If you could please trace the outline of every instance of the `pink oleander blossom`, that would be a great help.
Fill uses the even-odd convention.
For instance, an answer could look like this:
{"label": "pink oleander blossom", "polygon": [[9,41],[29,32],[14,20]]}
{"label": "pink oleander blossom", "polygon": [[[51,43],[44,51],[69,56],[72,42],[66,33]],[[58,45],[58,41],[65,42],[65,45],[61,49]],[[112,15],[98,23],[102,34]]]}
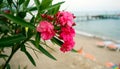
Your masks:
{"label": "pink oleander blossom", "polygon": [[73,48],[75,44],[76,43],[72,40],[68,41],[65,41],[63,45],[61,46],[60,50],[65,53],[66,52],[71,51]]}
{"label": "pink oleander blossom", "polygon": [[60,38],[64,40],[64,41],[68,41],[73,40],[73,38],[75,35],[75,30],[71,27],[62,27],[61,29]]}
{"label": "pink oleander blossom", "polygon": [[41,33],[41,38],[45,40],[48,40],[52,38],[55,34],[54,27],[50,22],[46,21],[41,21],[37,27],[37,31]]}
{"label": "pink oleander blossom", "polygon": [[75,16],[73,16],[73,14],[69,12],[61,11],[62,12],[58,12],[56,16],[57,20],[57,23],[61,25],[61,26],[65,26],[66,25],[70,27],[74,24],[73,20]]}

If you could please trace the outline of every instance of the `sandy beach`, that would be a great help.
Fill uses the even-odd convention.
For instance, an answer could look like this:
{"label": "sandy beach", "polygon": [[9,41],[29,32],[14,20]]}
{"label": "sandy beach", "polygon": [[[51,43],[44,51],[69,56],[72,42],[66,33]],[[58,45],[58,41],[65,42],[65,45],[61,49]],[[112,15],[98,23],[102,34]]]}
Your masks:
{"label": "sandy beach", "polygon": [[[74,49],[78,50],[82,47],[83,47],[83,51],[86,53],[88,53],[92,55],[93,55],[96,60],[95,61],[88,59],[90,58],[83,57],[85,56],[78,54],[80,53],[75,53],[71,52],[63,53],[59,50],[59,46],[55,45],[51,43],[48,44],[56,51],[52,51],[51,49],[46,48],[50,53],[56,57],[57,61],[55,61],[51,59],[44,55],[45,54],[39,53],[37,51],[38,58],[34,55],[33,51],[29,49],[27,49],[32,55],[35,60],[36,64],[36,67],[32,65],[30,61],[28,59],[25,54],[19,51],[15,54],[10,63],[11,65],[11,69],[17,69],[20,64],[21,68],[22,69],[25,67],[28,69],[110,69],[105,66],[106,61],[107,62],[112,62],[117,64],[120,63],[120,51],[118,52],[109,50],[108,48],[100,48],[96,46],[96,42],[101,41],[103,40],[98,38],[93,37],[89,37],[82,35],[78,35],[78,33],[75,37],[75,40],[76,44],[74,48]],[[1,59],[0,62],[1,65],[3,61]]]}
{"label": "sandy beach", "polygon": [[[120,56],[120,50],[119,52],[112,50],[107,49],[109,48],[99,48],[96,44],[97,42],[104,41],[102,39],[94,37],[89,37],[80,35],[76,35],[77,38],[75,38],[76,42],[76,44],[75,48],[77,49],[82,46],[83,48],[84,46],[84,51],[90,53],[95,56],[96,60],[97,61],[104,64],[106,62],[112,62],[117,64],[120,63],[120,58],[119,60]],[[78,40],[80,41],[77,41]]]}

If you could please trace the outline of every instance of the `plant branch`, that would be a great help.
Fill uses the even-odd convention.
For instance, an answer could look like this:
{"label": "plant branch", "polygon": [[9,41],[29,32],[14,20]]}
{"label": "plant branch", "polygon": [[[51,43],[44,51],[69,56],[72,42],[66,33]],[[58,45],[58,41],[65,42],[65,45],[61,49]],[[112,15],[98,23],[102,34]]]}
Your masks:
{"label": "plant branch", "polygon": [[13,56],[21,46],[29,40],[32,36],[31,36],[27,38],[23,41],[23,42],[15,46],[17,47],[14,47],[13,45],[12,51],[10,55],[3,68],[4,69],[5,69],[8,64]]}
{"label": "plant branch", "polygon": [[13,54],[12,52],[5,64],[3,68],[4,69],[5,69],[5,68],[8,64],[15,52]]}

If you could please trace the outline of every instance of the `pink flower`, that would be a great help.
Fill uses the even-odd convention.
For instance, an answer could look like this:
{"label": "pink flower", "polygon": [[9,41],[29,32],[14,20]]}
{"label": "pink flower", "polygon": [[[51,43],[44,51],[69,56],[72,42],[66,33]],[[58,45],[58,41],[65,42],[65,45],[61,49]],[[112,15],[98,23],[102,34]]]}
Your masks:
{"label": "pink flower", "polygon": [[54,27],[50,22],[46,21],[41,21],[37,27],[37,31],[41,33],[41,35],[42,39],[47,40],[52,38],[55,34]]}
{"label": "pink flower", "polygon": [[61,25],[61,26],[65,26],[66,25],[70,27],[74,24],[73,20],[75,16],[72,16],[74,15],[69,12],[61,11],[63,12],[58,12],[56,16],[57,20],[57,23]]}
{"label": "pink flower", "polygon": [[73,40],[74,35],[75,37],[75,32],[73,28],[71,27],[62,27],[60,35],[60,38],[64,40],[64,41],[68,41]]}
{"label": "pink flower", "polygon": [[72,40],[68,41],[65,41],[63,45],[61,46],[60,50],[65,53],[66,52],[71,51],[73,48],[75,44],[76,43]]}

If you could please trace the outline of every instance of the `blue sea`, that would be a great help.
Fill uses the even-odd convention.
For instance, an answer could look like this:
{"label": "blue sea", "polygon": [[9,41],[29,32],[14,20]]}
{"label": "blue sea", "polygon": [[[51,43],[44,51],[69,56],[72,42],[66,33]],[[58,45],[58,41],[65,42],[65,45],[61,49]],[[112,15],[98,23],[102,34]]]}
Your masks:
{"label": "blue sea", "polygon": [[103,19],[91,20],[81,21],[77,20],[77,17],[75,21],[76,23],[76,24],[75,28],[77,32],[77,33],[84,34],[89,36],[93,36],[100,37],[104,39],[108,39],[116,41],[120,41],[120,19]]}

